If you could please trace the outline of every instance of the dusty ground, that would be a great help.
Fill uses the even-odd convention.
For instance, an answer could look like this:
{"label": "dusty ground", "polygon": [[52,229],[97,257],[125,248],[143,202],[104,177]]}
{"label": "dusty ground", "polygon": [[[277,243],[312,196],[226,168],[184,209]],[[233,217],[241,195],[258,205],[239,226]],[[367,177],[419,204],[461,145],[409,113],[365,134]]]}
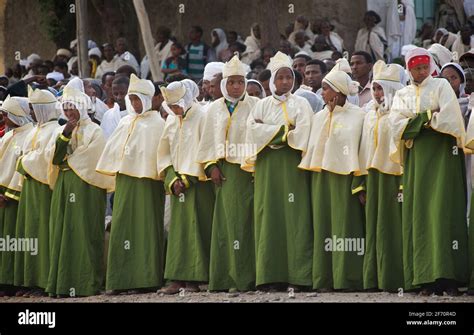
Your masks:
{"label": "dusty ground", "polygon": [[410,293],[405,293],[401,298],[398,294],[380,293],[312,293],[308,292],[291,295],[287,293],[268,293],[257,291],[258,292],[240,293],[210,293],[206,292],[196,293],[185,293],[180,296],[165,296],[152,293],[148,294],[134,295],[108,296],[103,295],[78,299],[74,298],[66,299],[36,298],[0,298],[0,303],[72,303],[76,302],[85,303],[187,303],[251,303],[285,302],[292,303],[296,302],[315,303],[346,302],[385,302],[408,303],[474,303],[474,296],[463,295],[458,297],[451,297],[447,296],[439,297],[434,296],[430,297],[423,297]]}

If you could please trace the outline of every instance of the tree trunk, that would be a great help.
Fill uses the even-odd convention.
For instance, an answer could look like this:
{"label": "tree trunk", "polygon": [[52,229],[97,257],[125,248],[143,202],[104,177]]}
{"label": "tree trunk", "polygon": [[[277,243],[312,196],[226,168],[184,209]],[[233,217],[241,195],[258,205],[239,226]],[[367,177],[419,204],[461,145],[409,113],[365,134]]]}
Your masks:
{"label": "tree trunk", "polygon": [[257,9],[258,20],[260,27],[261,33],[262,47],[271,47],[277,51],[280,43],[280,34],[278,28],[278,14],[275,2],[270,0],[261,0],[258,2]]}
{"label": "tree trunk", "polygon": [[87,7],[87,0],[76,0],[76,17],[77,27],[78,53],[78,58],[79,76],[82,78],[86,78],[90,76],[90,70],[88,52],[88,30]]}
{"label": "tree trunk", "polygon": [[141,30],[143,42],[145,47],[149,62],[152,75],[154,81],[159,81],[159,73],[160,69],[158,61],[155,56],[154,47],[154,42],[151,30],[149,19],[143,0],[133,0],[133,2],[137,15]]}

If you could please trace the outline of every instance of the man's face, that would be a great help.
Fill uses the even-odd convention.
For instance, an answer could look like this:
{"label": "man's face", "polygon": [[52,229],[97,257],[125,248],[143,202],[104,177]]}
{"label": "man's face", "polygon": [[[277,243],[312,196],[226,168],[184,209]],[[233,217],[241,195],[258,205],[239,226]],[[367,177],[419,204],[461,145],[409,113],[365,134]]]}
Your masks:
{"label": "man's face", "polygon": [[90,81],[86,80],[83,81],[84,85],[84,89],[86,94],[87,95],[92,98],[95,97],[96,97],[96,92],[92,85]]}
{"label": "man's face", "polygon": [[292,88],[294,83],[294,77],[292,71],[288,68],[281,68],[276,74],[274,83],[276,88],[276,94],[281,95],[285,94],[291,91]]}
{"label": "man's face", "polygon": [[304,77],[305,79],[305,84],[313,88],[313,92],[315,92],[321,88],[321,83],[323,78],[323,74],[319,65],[315,64],[310,64],[305,67]]}
{"label": "man's face", "polygon": [[420,64],[410,69],[410,72],[413,78],[416,83],[422,83],[430,74],[430,65],[428,64]]}
{"label": "man's face", "polygon": [[294,59],[293,64],[293,69],[298,72],[304,77],[305,73],[306,60],[305,59],[301,57],[298,57]]}
{"label": "man's face", "polygon": [[372,64],[366,62],[364,56],[360,55],[352,55],[350,64],[351,68],[353,77],[357,80],[366,76],[368,76],[372,68]]}
{"label": "man's face", "polygon": [[112,92],[114,100],[120,107],[121,111],[126,109],[125,98],[127,94],[129,88],[125,85],[119,84],[113,84],[112,87]]}
{"label": "man's face", "polygon": [[112,46],[110,45],[106,45],[108,46],[105,46],[103,51],[104,53],[104,57],[109,63],[114,57],[114,50]]}
{"label": "man's face", "polygon": [[226,87],[227,91],[231,97],[236,99],[241,97],[244,93],[245,89],[245,78],[242,76],[230,76],[227,80]]}
{"label": "man's face", "polygon": [[102,87],[103,89],[106,93],[108,98],[109,98],[113,97],[112,90],[112,84],[115,78],[115,76],[111,75],[107,75],[109,76],[106,76],[104,85]]}
{"label": "man's face", "polygon": [[210,81],[209,94],[211,96],[212,100],[216,100],[222,97],[223,96],[221,91],[220,86],[221,78],[219,77],[217,78],[215,78]]}
{"label": "man's face", "polygon": [[120,55],[127,51],[127,48],[125,39],[121,38],[117,39],[115,48],[116,48],[117,53]]}

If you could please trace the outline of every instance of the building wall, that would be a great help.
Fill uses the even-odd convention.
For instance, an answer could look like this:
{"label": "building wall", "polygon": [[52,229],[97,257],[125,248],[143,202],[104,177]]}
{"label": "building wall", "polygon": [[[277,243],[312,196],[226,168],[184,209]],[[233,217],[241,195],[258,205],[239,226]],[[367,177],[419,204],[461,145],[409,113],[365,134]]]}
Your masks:
{"label": "building wall", "polygon": [[[257,11],[258,1],[246,0],[229,1],[225,0],[159,0],[145,0],[153,32],[160,25],[165,25],[171,27],[174,35],[183,43],[188,43],[187,33],[192,25],[201,25],[205,31],[205,41],[210,42],[210,32],[213,28],[222,27],[228,30],[235,30],[244,38],[249,34],[251,24],[257,20]],[[49,39],[42,25],[37,0],[0,0],[0,72],[3,72],[2,65],[11,66],[17,61],[18,52],[23,59],[34,52],[45,58],[52,58],[57,48]],[[352,50],[357,31],[362,25],[362,18],[367,6],[367,0],[315,0],[311,1],[303,0],[286,1],[275,0],[279,15],[274,21],[282,32],[287,24],[294,21],[297,15],[304,14],[311,20],[323,17],[327,17],[333,20],[337,31],[345,40],[346,48]],[[89,6],[89,15],[91,39],[99,43],[106,43],[100,20],[93,7]],[[145,53],[140,36],[136,36],[140,41],[138,50],[133,50],[140,58]],[[184,13],[179,13],[179,5],[184,5]]]}

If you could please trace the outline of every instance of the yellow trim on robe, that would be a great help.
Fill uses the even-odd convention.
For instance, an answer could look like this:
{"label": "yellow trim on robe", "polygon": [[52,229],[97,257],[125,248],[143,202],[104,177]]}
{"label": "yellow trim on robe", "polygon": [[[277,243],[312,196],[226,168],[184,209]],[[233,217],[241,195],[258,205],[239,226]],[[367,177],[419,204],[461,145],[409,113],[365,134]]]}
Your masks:
{"label": "yellow trim on robe", "polygon": [[212,161],[208,162],[204,167],[204,171],[205,170],[212,165],[214,165],[218,163],[217,161]]}
{"label": "yellow trim on robe", "polygon": [[5,194],[5,197],[7,197],[17,201],[20,201],[20,197],[13,194],[7,191]]}
{"label": "yellow trim on robe", "polygon": [[364,186],[360,186],[352,190],[352,195],[354,195],[362,191],[365,191],[366,190]]}
{"label": "yellow trim on robe", "polygon": [[71,138],[68,138],[62,134],[60,134],[59,139],[60,139],[65,142],[70,142],[71,140]]}
{"label": "yellow trim on robe", "polygon": [[188,189],[190,188],[190,184],[188,179],[187,179],[186,175],[181,175],[181,178],[183,182],[184,183],[186,188]]}
{"label": "yellow trim on robe", "polygon": [[180,178],[176,176],[176,177],[172,179],[172,181],[168,184],[168,188],[171,192],[172,194],[172,188],[173,184],[177,181],[181,179]]}

